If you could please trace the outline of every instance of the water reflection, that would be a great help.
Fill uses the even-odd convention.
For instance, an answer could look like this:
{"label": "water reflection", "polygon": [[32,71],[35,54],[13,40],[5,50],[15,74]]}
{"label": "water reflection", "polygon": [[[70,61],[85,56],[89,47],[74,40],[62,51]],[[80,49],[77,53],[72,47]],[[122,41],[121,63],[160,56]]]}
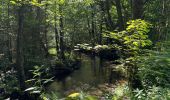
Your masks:
{"label": "water reflection", "polygon": [[101,58],[95,56],[91,56],[81,55],[81,59],[82,59],[80,66],[81,66],[79,70],[74,71],[71,75],[67,76],[65,79],[61,80],[60,81],[56,80],[49,86],[48,90],[50,91],[54,91],[58,93],[62,96],[65,94],[66,94],[77,91],[81,91],[81,90],[85,91],[89,89],[91,87],[95,87],[100,84],[106,83],[110,83],[114,81],[114,79],[109,77],[112,77],[112,74],[114,74],[109,67],[109,64]]}

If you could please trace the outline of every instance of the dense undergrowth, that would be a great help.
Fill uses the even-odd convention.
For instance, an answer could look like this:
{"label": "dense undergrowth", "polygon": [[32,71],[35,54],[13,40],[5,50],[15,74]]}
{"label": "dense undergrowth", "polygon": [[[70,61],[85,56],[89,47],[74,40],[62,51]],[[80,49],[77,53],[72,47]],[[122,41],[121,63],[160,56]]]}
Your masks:
{"label": "dense undergrowth", "polygon": [[137,62],[138,62],[139,71],[138,74],[140,76],[140,80],[142,81],[143,88],[138,95],[138,97],[142,98],[142,100],[146,99],[159,100],[169,100],[170,98],[170,72],[169,74],[170,68],[170,58],[169,60],[170,54],[169,41],[165,41],[165,42],[160,45],[161,46],[156,46],[154,50],[147,51],[149,52],[142,56],[140,56],[140,57]]}
{"label": "dense undergrowth", "polygon": [[[152,42],[149,38],[149,32],[152,26],[152,25],[145,21],[140,19],[136,20],[132,20],[127,23],[127,28],[123,31],[118,32],[116,31],[112,32],[106,31],[103,36],[103,45],[97,45],[93,47],[88,44],[78,44],[75,48],[76,51],[82,52],[90,54],[97,54],[98,56],[105,57],[101,55],[111,55],[108,57],[116,58],[117,65],[116,70],[122,71],[122,74],[126,74],[125,75],[128,80],[128,84],[117,85],[113,93],[106,93],[99,99],[103,98],[105,100],[120,100],[124,99],[131,100],[169,100],[170,98],[170,45],[170,41],[165,41],[160,43],[152,44]],[[47,100],[60,100],[57,95],[57,93],[46,93],[45,87],[47,83],[51,82],[55,75],[52,71],[56,72],[56,68],[61,68],[70,72],[74,70],[74,65],[75,66],[74,62],[78,62],[78,60],[75,55],[76,54],[65,53],[65,60],[61,61],[57,59],[54,59],[54,66],[49,67],[43,66],[35,66],[31,72],[32,78],[26,81],[31,86],[24,91],[27,92],[31,95],[36,96],[40,99]],[[0,95],[4,92],[9,95],[11,94],[11,91],[19,91],[17,84],[17,80],[15,74],[16,76],[14,69],[10,69],[6,68],[4,70],[10,70],[3,74],[1,74],[1,81],[0,86],[3,88],[0,88]],[[75,93],[71,94],[67,97],[65,97],[65,100],[97,100],[100,98],[94,96],[87,93],[82,92],[80,93]],[[56,54],[55,50],[51,50],[52,54],[51,58]],[[0,64],[6,64],[5,62]],[[50,65],[48,62],[46,65]],[[13,89],[8,87],[14,87]]]}

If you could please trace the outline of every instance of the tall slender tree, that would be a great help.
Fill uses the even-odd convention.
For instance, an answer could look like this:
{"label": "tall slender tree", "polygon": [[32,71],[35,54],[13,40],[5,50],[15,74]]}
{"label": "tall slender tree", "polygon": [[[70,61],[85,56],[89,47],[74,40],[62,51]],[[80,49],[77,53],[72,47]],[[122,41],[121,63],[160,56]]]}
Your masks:
{"label": "tall slender tree", "polygon": [[26,88],[25,81],[26,80],[25,76],[24,63],[24,57],[23,42],[23,31],[24,17],[24,5],[22,5],[18,7],[18,25],[17,40],[17,64],[18,76],[19,76],[18,78],[20,83],[20,87],[22,91],[23,90]]}
{"label": "tall slender tree", "polygon": [[123,30],[124,28],[124,22],[122,12],[121,4],[120,0],[115,0],[116,7],[117,11],[118,18],[119,30]]}

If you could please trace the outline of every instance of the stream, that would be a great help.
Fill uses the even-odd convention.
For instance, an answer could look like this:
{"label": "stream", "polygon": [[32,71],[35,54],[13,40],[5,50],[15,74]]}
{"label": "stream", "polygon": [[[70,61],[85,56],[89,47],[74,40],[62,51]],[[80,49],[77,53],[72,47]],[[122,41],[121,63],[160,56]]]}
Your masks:
{"label": "stream", "polygon": [[82,54],[80,55],[82,60],[81,59],[80,69],[76,70],[68,76],[65,78],[59,81],[60,80],[53,80],[55,81],[51,83],[48,88],[48,92],[53,92],[57,93],[59,97],[62,97],[74,92],[87,91],[91,90],[93,88],[97,87],[102,84],[114,84],[120,77],[113,72],[109,66],[110,66],[109,61],[104,60],[96,56],[93,57]]}

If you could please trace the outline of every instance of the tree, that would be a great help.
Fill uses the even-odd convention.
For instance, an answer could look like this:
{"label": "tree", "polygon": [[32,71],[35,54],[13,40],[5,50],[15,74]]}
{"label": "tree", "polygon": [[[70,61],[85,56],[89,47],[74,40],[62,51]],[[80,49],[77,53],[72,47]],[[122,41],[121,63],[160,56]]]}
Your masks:
{"label": "tree", "polygon": [[124,28],[124,23],[122,14],[122,10],[120,0],[115,0],[116,7],[117,11],[118,18],[119,30],[123,30]]}
{"label": "tree", "polygon": [[24,58],[23,43],[23,27],[24,13],[24,5],[20,5],[22,6],[18,7],[18,25],[17,40],[17,62],[16,66],[17,64],[18,76],[19,76],[18,78],[20,83],[20,87],[22,91],[23,90],[26,89],[25,80],[26,80],[25,77],[24,62]]}
{"label": "tree", "polygon": [[64,31],[63,18],[63,13],[62,9],[63,11],[63,7],[60,3],[59,5],[59,12],[60,16],[59,21],[60,30],[59,39],[59,50],[60,58],[63,60],[65,60],[64,49]]}

